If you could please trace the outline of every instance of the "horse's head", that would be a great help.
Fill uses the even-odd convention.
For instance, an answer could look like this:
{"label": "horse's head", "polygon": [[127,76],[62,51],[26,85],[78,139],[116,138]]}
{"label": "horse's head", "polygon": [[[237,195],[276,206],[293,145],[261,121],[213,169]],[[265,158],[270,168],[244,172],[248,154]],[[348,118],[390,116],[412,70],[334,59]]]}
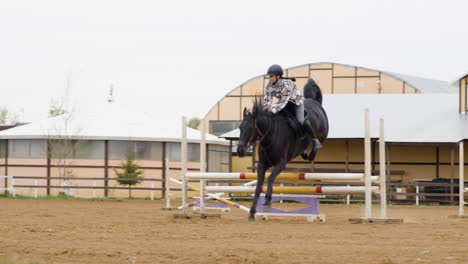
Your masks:
{"label": "horse's head", "polygon": [[257,137],[257,132],[255,126],[255,118],[254,114],[248,111],[247,108],[244,108],[243,115],[243,119],[240,125],[239,124],[240,134],[237,150],[238,155],[241,157],[245,156],[245,154],[249,146],[253,144]]}

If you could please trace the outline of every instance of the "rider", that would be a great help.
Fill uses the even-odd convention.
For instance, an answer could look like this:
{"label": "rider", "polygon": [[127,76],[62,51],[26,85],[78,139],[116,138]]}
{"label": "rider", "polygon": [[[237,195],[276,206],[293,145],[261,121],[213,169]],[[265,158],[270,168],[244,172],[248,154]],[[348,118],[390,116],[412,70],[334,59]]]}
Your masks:
{"label": "rider", "polygon": [[[267,86],[264,98],[264,109],[268,110],[274,114],[279,112],[289,104],[293,105],[295,110],[295,116],[301,125],[306,134],[314,141],[315,146],[317,149],[321,147],[320,141],[316,138],[310,121],[305,119],[304,101],[304,97],[302,92],[292,80],[282,77],[283,73],[283,69],[280,65],[274,64],[268,68],[267,74],[270,79],[270,81]],[[279,98],[276,104],[272,105],[272,96]]]}

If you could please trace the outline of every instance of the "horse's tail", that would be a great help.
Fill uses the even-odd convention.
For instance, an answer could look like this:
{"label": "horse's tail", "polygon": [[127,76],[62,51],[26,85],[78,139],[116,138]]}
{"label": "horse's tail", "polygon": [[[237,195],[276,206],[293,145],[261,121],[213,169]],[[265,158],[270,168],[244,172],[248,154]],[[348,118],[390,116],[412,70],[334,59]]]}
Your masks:
{"label": "horse's tail", "polygon": [[320,88],[315,82],[313,79],[309,79],[305,86],[304,87],[304,97],[306,98],[310,98],[315,100],[321,104],[322,104],[322,93]]}

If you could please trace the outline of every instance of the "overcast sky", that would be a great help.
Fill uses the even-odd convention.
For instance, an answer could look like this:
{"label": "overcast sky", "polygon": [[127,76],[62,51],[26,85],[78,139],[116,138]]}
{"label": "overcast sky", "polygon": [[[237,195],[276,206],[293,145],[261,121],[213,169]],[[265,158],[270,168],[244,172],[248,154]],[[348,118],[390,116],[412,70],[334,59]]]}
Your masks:
{"label": "overcast sky", "polygon": [[277,63],[286,68],[303,64],[325,61],[348,64],[430,78],[450,81],[468,71],[468,1],[407,1],[358,1],[251,1],[120,1],[116,0],[44,1],[0,0],[0,106],[8,107],[12,111],[24,111],[24,121],[31,121],[46,113],[52,98],[60,98],[67,94],[75,104],[86,106],[105,102],[110,84],[114,85],[116,100],[127,105],[134,105],[135,109],[170,118],[177,118],[182,115],[203,117],[214,104],[231,90],[252,77],[265,73],[270,64]]}

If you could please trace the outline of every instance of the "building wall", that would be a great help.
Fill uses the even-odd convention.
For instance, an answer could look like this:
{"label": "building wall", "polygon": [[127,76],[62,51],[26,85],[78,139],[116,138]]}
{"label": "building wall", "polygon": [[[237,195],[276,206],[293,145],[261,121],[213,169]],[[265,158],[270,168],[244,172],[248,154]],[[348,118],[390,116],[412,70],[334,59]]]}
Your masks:
{"label": "building wall", "polygon": [[[56,166],[64,163],[63,159],[51,159],[48,167],[47,152],[36,151],[36,146],[43,146],[43,142],[31,142],[22,140],[17,142],[9,139],[9,149],[0,152],[0,175],[36,177],[41,177],[41,179],[21,178],[15,178],[15,185],[26,185],[43,186],[39,188],[27,187],[16,187],[17,195],[34,195],[36,189],[39,196],[47,195],[47,180],[48,170],[50,170],[50,177],[60,177],[62,170]],[[105,158],[67,158],[65,162],[71,172],[70,176],[80,178],[68,180],[72,186],[89,187],[105,187]],[[164,165],[162,158],[164,156],[161,142],[157,142],[157,148],[150,148],[153,152],[149,151],[141,152],[137,155],[143,157],[147,156],[159,158],[158,160],[135,159],[144,172],[144,179],[163,179]],[[207,165],[209,171],[229,171],[229,146],[207,144]],[[168,163],[169,171],[169,176],[181,180],[180,143],[166,143],[165,156],[170,159]],[[124,148],[110,148],[109,157],[121,155],[122,159],[108,159],[108,178],[116,178],[115,169],[119,170],[124,159],[125,153],[116,153],[116,149],[126,152]],[[200,171],[199,152],[199,144],[190,143],[188,150],[188,171]],[[98,197],[104,197],[104,189],[77,188],[71,189],[74,197],[92,197],[94,193]],[[50,188],[50,195],[58,195],[65,190],[61,187],[63,183],[63,179],[50,179],[50,186],[56,186],[61,188]],[[163,181],[144,181],[134,186],[141,188],[163,188]],[[123,190],[117,189],[108,189],[108,197],[128,197],[128,189]],[[150,190],[132,190],[132,197],[150,197]],[[30,157],[18,158],[7,157],[7,153],[13,153],[17,156],[43,156],[43,158],[34,158]],[[108,180],[108,187],[127,187],[118,184],[117,180]],[[162,191],[154,191],[154,197],[161,197]],[[86,153],[95,156],[96,152],[83,151],[80,156]],[[176,183],[170,183],[171,188],[181,188]],[[6,182],[1,178],[0,188],[4,188]],[[179,192],[174,192],[174,196],[180,196]],[[86,142],[82,146],[91,145]],[[156,150],[162,153],[152,153]],[[149,145],[154,146],[154,141]]]}
{"label": "building wall", "polygon": [[[285,70],[285,77],[295,77],[298,87],[302,89],[309,78],[313,78],[320,87],[324,94],[348,94],[403,93],[415,93],[419,92],[415,88],[400,80],[381,72],[364,69],[358,67],[335,64],[311,64]],[[205,117],[204,121],[212,134],[221,134],[228,131],[229,127],[225,127],[227,131],[220,132],[216,129],[217,121],[238,121],[242,119],[242,112],[245,107],[250,108],[253,104],[255,98],[263,99],[264,92],[268,82],[265,76],[259,76],[247,82],[236,88],[218,102],[208,113]]]}

